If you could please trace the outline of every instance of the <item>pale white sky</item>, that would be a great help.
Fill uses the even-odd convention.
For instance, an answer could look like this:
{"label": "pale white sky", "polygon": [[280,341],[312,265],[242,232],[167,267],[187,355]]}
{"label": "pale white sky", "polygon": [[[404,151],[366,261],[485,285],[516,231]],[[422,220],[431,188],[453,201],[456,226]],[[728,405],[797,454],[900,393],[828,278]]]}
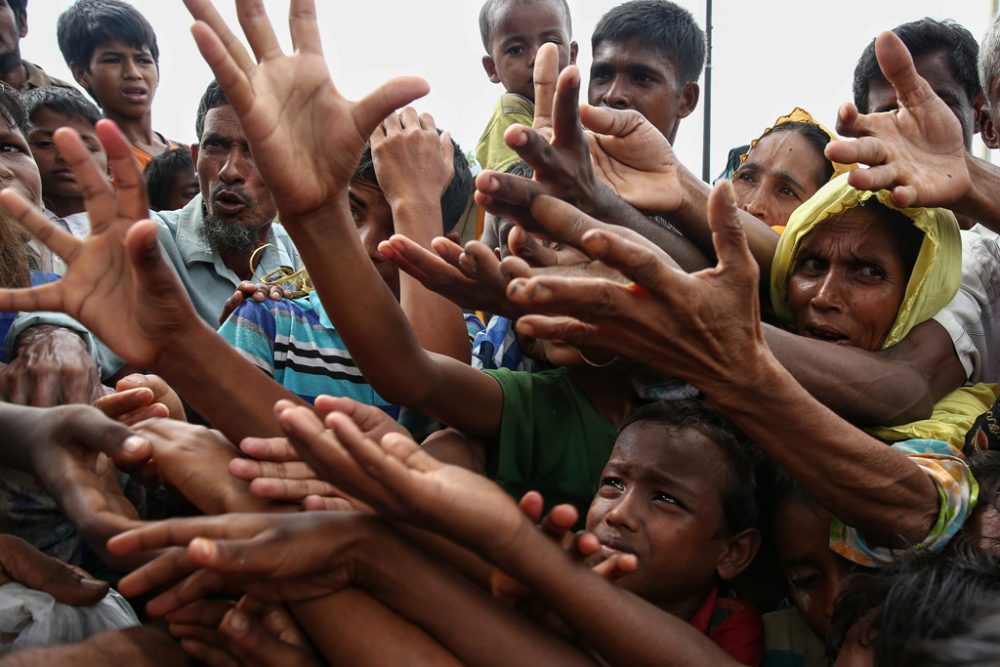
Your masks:
{"label": "pale white sky", "polygon": [[[956,19],[980,40],[989,22],[991,0],[844,0],[833,2],[810,0],[715,0],[713,7],[713,78],[711,174],[721,171],[729,148],[746,143],[793,106],[801,106],[832,127],[839,104],[851,99],[851,76],[857,59],[866,44],[880,31],[923,16]],[[325,50],[335,82],[348,96],[359,97],[385,79],[403,74],[423,76],[431,83],[431,95],[416,103],[418,109],[432,113],[441,128],[449,129],[465,150],[473,149],[501,90],[489,82],[481,67],[482,48],[478,32],[479,0],[367,0],[360,2],[317,0]],[[172,139],[188,142],[194,140],[193,120],[200,96],[212,76],[189,35],[191,19],[180,0],[131,0],[155,27],[160,47],[161,82],[154,106],[154,127]],[[28,6],[30,32],[22,44],[22,55],[60,78],[71,79],[55,41],[55,21],[70,0],[31,0]],[[618,3],[612,0],[569,0],[585,87],[591,60],[590,35],[600,16]],[[681,159],[697,173],[701,174],[703,107],[701,103],[695,113],[681,124],[675,148]],[[266,0],[266,5],[287,46],[287,0]],[[705,28],[704,0],[679,0]],[[238,29],[232,0],[215,0],[232,27]]]}

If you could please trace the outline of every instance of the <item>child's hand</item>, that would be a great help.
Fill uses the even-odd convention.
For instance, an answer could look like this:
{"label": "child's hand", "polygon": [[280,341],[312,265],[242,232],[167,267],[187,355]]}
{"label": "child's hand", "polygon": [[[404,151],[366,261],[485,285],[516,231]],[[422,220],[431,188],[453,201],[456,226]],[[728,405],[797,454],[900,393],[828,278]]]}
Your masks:
{"label": "child's hand", "polygon": [[321,477],[371,506],[381,515],[405,521],[448,537],[477,551],[489,559],[491,555],[513,547],[521,531],[531,527],[508,496],[497,486],[485,478],[462,468],[443,464],[432,457],[410,438],[397,434],[388,434],[378,444],[365,436],[348,416],[338,413],[327,414],[324,427],[313,411],[300,407],[287,407],[278,412],[278,421],[299,453]]}
{"label": "child's hand", "polygon": [[521,310],[513,307],[506,294],[507,285],[513,277],[527,277],[531,274],[522,265],[515,265],[511,271],[504,271],[504,265],[488,247],[477,241],[470,241],[465,248],[446,238],[438,237],[432,243],[433,253],[405,236],[397,234],[379,245],[379,251],[400,268],[418,280],[425,287],[447,298],[465,310],[482,310],[489,313],[504,315],[513,319],[519,316]]}
{"label": "child's hand", "polygon": [[[391,207],[404,200],[411,204],[416,200],[428,199],[433,202],[438,202],[454,176],[454,146],[448,133],[438,134],[433,118],[428,114],[418,114],[411,106],[398,113],[391,113],[375,130],[371,136],[372,156],[379,187]],[[440,220],[427,220],[428,225],[433,224],[434,233],[440,233]]]}
{"label": "child's hand", "polygon": [[237,0],[237,14],[253,56],[246,52],[241,40],[231,32],[209,0],[184,0],[197,22],[192,29],[196,42],[239,117],[259,169],[286,224],[293,224],[296,218],[310,214],[328,216],[334,202],[339,207],[364,146],[375,129],[391,112],[428,93],[427,83],[417,78],[398,78],[383,85],[357,103],[343,97],[332,82],[323,54],[313,0],[297,0],[289,22],[294,55],[283,54],[267,17],[253,0]]}

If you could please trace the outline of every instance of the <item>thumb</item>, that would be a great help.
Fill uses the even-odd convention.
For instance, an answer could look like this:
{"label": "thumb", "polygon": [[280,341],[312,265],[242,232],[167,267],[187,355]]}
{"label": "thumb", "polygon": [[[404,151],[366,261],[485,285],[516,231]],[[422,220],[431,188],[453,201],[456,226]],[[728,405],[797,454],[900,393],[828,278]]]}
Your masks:
{"label": "thumb", "polygon": [[10,579],[30,588],[47,593],[62,603],[82,606],[95,604],[105,596],[109,588],[107,583],[84,577],[66,564],[39,551],[23,540],[12,536],[2,536],[0,543],[0,571],[6,574]]}
{"label": "thumb", "polygon": [[735,204],[735,194],[732,184],[727,180],[721,180],[713,189],[709,196],[707,212],[709,226],[712,232],[713,245],[719,260],[719,268],[742,274],[752,274],[755,281],[758,273],[757,265],[750,252],[744,228],[739,218]]}
{"label": "thumb", "polygon": [[287,665],[291,667],[302,667],[313,666],[319,664],[303,650],[277,638],[252,615],[239,609],[232,609],[224,618],[220,626],[222,633],[249,655],[252,655],[263,664],[272,665]]}
{"label": "thumb", "polygon": [[386,82],[356,103],[352,113],[354,121],[360,135],[367,141],[378,125],[391,113],[426,95],[429,91],[429,85],[425,80],[415,77],[399,77]]}
{"label": "thumb", "polygon": [[618,137],[624,137],[631,133],[643,120],[641,114],[634,110],[622,110],[605,107],[596,107],[584,104],[580,106],[580,120],[587,129],[597,134]]}
{"label": "thumb", "polygon": [[130,427],[110,418],[95,408],[89,410],[74,424],[73,441],[89,449],[105,453],[118,465],[125,467],[134,466],[147,460],[152,454],[152,445],[149,440],[135,433]]}

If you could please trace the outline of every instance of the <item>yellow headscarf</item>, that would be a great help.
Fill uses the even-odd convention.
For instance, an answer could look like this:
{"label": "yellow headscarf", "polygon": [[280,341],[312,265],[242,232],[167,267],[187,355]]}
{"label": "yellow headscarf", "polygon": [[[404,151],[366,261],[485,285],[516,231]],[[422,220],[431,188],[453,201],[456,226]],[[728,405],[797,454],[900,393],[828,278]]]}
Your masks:
{"label": "yellow headscarf", "polygon": [[[815,119],[810,113],[799,107],[795,107],[790,113],[778,118],[771,127],[766,128],[759,136],[751,141],[750,146],[746,154],[741,155],[740,160],[741,164],[746,161],[748,155],[762,138],[768,135],[774,128],[792,122],[802,122],[811,124],[816,126],[826,134],[833,140],[838,139],[837,135]],[[830,180],[857,167],[857,163],[847,164],[830,161],[834,168],[834,172]]]}
{"label": "yellow headscarf", "polygon": [[843,174],[824,186],[794,211],[778,243],[771,269],[771,296],[774,312],[780,320],[790,324],[792,316],[788,303],[787,285],[803,239],[819,224],[874,197],[882,204],[903,214],[925,235],[907,285],[899,311],[883,345],[883,349],[899,343],[913,327],[931,318],[952,300],[960,284],[962,251],[959,230],[954,215],[945,209],[916,208],[900,209],[893,204],[888,191],[872,192],[856,190],[847,183],[847,175]]}

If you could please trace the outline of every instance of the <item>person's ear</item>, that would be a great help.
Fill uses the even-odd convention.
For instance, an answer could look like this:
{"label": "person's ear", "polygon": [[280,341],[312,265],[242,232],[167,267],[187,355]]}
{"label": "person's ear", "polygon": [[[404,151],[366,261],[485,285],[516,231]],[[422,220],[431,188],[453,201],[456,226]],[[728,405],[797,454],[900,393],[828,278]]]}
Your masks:
{"label": "person's ear", "polygon": [[570,57],[569,64],[576,64],[576,61],[578,53],[578,45],[576,41],[572,41],[570,44]]}
{"label": "person's ear", "polygon": [[495,61],[491,56],[483,56],[482,60],[482,64],[491,82],[495,84],[498,83],[502,83],[497,72]]}
{"label": "person's ear", "polygon": [[761,534],[756,528],[748,528],[733,535],[722,539],[724,544],[716,565],[716,571],[720,579],[724,581],[732,580],[745,570],[753,560],[761,546]]}
{"label": "person's ear", "polygon": [[690,82],[683,87],[680,104],[678,108],[677,117],[679,119],[689,116],[696,109],[700,96],[700,85],[696,82]]}
{"label": "person's ear", "polygon": [[984,114],[988,114],[989,106],[984,92],[980,90],[973,99],[973,115],[974,123],[973,134],[979,133],[981,131]]}
{"label": "person's ear", "polygon": [[190,145],[190,150],[193,163],[197,170],[197,165],[200,147],[197,141]]}
{"label": "person's ear", "polygon": [[23,39],[27,36],[28,32],[27,12],[25,10],[17,14],[15,18],[18,28],[19,37]]}
{"label": "person's ear", "polygon": [[986,146],[992,149],[996,149],[1000,148],[1000,136],[998,136],[998,131],[994,124],[990,113],[990,109],[987,107],[980,112],[978,125],[982,140]]}
{"label": "person's ear", "polygon": [[90,91],[89,74],[84,68],[75,63],[71,63],[70,68],[75,81],[83,88],[88,91]]}

